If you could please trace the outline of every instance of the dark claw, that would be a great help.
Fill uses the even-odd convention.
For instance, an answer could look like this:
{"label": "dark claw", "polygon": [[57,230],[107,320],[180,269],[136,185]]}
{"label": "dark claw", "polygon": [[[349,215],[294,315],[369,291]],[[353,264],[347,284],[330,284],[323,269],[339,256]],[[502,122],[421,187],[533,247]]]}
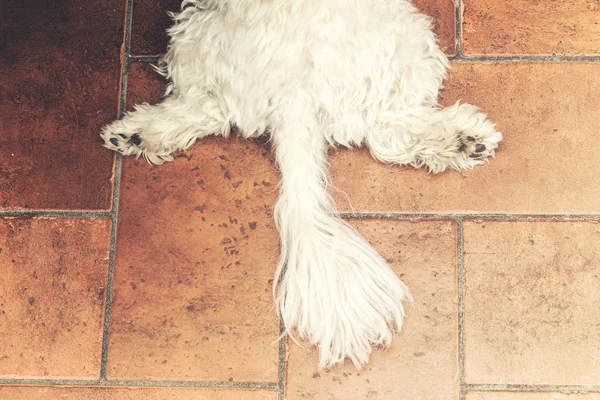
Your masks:
{"label": "dark claw", "polygon": [[114,146],[118,146],[118,144],[119,144],[117,139],[116,138],[112,138],[109,140]]}
{"label": "dark claw", "polygon": [[475,149],[477,153],[481,153],[485,151],[486,150],[486,146],[482,144],[477,144],[475,147]]}
{"label": "dark claw", "polygon": [[120,134],[118,135],[124,139],[127,139],[127,136],[124,134]]}
{"label": "dark claw", "polygon": [[138,146],[142,143],[142,139],[140,138],[139,134],[136,133],[131,137],[131,141],[134,145]]}
{"label": "dark claw", "polygon": [[469,142],[474,142],[476,139],[475,138],[471,136],[467,136],[466,140]]}

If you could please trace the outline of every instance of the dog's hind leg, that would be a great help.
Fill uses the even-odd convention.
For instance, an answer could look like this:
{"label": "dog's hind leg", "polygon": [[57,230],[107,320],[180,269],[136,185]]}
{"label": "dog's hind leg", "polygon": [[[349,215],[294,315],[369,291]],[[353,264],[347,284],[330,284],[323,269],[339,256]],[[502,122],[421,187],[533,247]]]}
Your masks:
{"label": "dog's hind leg", "polygon": [[468,169],[486,162],[487,158],[494,155],[502,136],[484,114],[472,105],[458,103],[449,108],[426,107],[409,108],[405,110],[390,111],[383,113],[376,127],[367,135],[366,142],[374,158],[382,162],[397,164],[406,164],[416,167],[426,166],[431,172],[437,173],[449,168],[457,170]]}
{"label": "dog's hind leg", "polygon": [[327,191],[327,145],[308,94],[304,100],[299,95],[283,110],[281,120],[272,126],[275,151],[282,178],[280,197],[275,208],[275,221],[281,236],[281,259],[274,282],[277,310],[289,333],[318,346],[320,353],[319,370],[350,358],[358,368],[368,361],[372,345],[389,345],[395,330],[400,328],[404,314],[402,301],[411,299],[408,290],[383,259],[351,226],[336,216],[333,201]]}
{"label": "dog's hind leg", "polygon": [[101,135],[105,147],[119,152],[125,155],[143,155],[150,163],[159,164],[173,159],[171,153],[178,150],[183,150],[193,145],[196,139],[212,135],[219,135],[228,136],[230,129],[230,124],[219,101],[212,95],[193,88],[187,88],[185,95],[180,92],[174,93],[165,98],[162,103],[155,105],[144,104],[135,106],[135,111],[127,113],[123,119],[115,121],[103,128]]}

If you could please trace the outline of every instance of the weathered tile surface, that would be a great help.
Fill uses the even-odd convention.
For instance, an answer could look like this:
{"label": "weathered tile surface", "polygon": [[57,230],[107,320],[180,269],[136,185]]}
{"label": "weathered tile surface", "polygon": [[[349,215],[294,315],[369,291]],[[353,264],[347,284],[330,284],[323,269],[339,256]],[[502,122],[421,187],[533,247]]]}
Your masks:
{"label": "weathered tile surface", "polygon": [[57,400],[144,400],[276,400],[277,392],[264,390],[214,389],[170,388],[132,388],[126,387],[120,388],[100,387],[9,387],[0,387],[0,398],[19,400]]}
{"label": "weathered tile surface", "polygon": [[467,54],[490,54],[595,55],[600,54],[600,4],[595,0],[565,0],[561,1],[545,0],[537,1],[515,0],[502,1],[486,0],[463,0],[464,9],[463,26],[464,49]]}
{"label": "weathered tile surface", "polygon": [[173,163],[156,168],[129,158],[125,160],[114,280],[115,296],[112,313],[108,376],[112,378],[259,381],[275,381],[277,376],[278,346],[271,343],[277,339],[279,325],[274,315],[271,291],[271,281],[278,259],[277,234],[272,221],[272,207],[276,190],[276,174],[264,149],[246,142],[214,140],[204,141]]}
{"label": "weathered tile surface", "polygon": [[108,248],[110,233],[110,221],[101,219],[91,220],[67,219],[11,219],[0,219],[0,269],[2,273],[0,284],[0,378],[99,378],[104,304],[108,266]]}
{"label": "weathered tile surface", "polygon": [[600,224],[596,222],[465,222],[464,227],[465,314],[466,383],[582,385],[596,385],[600,380],[600,248]]}

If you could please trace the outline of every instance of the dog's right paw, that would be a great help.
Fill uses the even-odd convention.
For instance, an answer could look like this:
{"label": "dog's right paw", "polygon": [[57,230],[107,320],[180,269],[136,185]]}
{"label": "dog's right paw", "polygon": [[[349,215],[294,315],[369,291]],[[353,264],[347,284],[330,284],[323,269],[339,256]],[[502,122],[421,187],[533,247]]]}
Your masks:
{"label": "dog's right paw", "polygon": [[496,130],[495,124],[490,122],[485,114],[479,111],[477,107],[469,104],[462,104],[457,108],[456,119],[458,122],[458,129],[459,151],[471,159],[476,160],[485,161],[489,156],[494,157],[499,143],[502,139],[502,134]]}
{"label": "dog's right paw", "polygon": [[468,157],[477,160],[484,160],[491,156],[491,157],[495,157],[495,151],[498,147],[498,143],[502,140],[502,135],[494,129],[494,125],[485,120],[482,124],[483,126],[474,133],[460,132],[458,135],[460,143],[459,151],[463,153]]}

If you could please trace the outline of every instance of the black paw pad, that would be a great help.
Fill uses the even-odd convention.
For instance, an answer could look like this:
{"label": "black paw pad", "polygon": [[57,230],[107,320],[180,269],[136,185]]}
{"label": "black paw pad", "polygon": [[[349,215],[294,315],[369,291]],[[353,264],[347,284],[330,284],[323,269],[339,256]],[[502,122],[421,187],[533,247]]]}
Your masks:
{"label": "black paw pad", "polygon": [[139,146],[142,142],[142,140],[140,136],[136,133],[131,137],[131,141],[134,145]]}
{"label": "black paw pad", "polygon": [[475,149],[477,153],[481,153],[485,151],[486,150],[486,146],[482,144],[477,144],[475,147]]}
{"label": "black paw pad", "polygon": [[119,144],[117,139],[116,138],[112,138],[109,140],[114,146],[118,146],[118,144]]}

